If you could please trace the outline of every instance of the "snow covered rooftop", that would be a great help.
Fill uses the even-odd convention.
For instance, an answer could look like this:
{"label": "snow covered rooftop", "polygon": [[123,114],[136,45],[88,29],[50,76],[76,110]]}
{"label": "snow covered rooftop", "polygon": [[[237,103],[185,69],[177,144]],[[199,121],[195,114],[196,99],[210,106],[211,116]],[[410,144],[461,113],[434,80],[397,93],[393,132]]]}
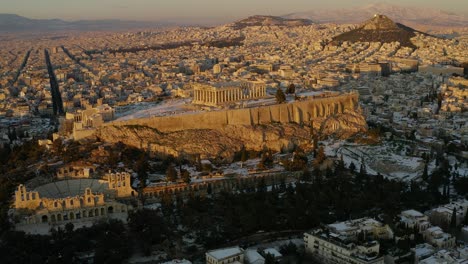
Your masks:
{"label": "snow covered rooftop", "polygon": [[407,217],[411,217],[416,218],[422,217],[424,216],[421,212],[411,209],[409,210],[403,211],[402,214],[403,215]]}
{"label": "snow covered rooftop", "polygon": [[241,248],[237,247],[232,247],[230,248],[218,249],[207,252],[207,255],[209,255],[214,258],[218,260],[222,260],[227,258],[242,254],[243,252],[243,250]]}
{"label": "snow covered rooftop", "polygon": [[245,260],[249,263],[254,263],[258,261],[264,261],[265,259],[255,250],[246,250],[245,253]]}
{"label": "snow covered rooftop", "polygon": [[332,224],[328,225],[329,228],[338,233],[342,235],[346,233],[352,232],[358,230],[369,230],[376,226],[382,226],[382,223],[374,219],[370,218],[361,218],[359,219],[358,219],[342,222]]}
{"label": "snow covered rooftop", "polygon": [[181,260],[174,260],[162,263],[163,264],[192,264],[192,262],[188,260],[183,259]]}
{"label": "snow covered rooftop", "polygon": [[335,231],[340,233],[345,232],[350,230],[354,230],[358,228],[353,226],[345,222],[341,222],[339,223],[338,223],[327,225],[331,228],[335,230]]}
{"label": "snow covered rooftop", "polygon": [[279,258],[282,257],[282,254],[279,252],[274,248],[268,248],[262,251],[266,254],[270,254],[274,256],[275,258]]}
{"label": "snow covered rooftop", "polygon": [[416,245],[415,250],[414,248],[415,253],[415,257],[416,257],[419,259],[424,258],[430,256],[435,253],[435,248],[429,244],[425,243],[424,244],[420,244]]}

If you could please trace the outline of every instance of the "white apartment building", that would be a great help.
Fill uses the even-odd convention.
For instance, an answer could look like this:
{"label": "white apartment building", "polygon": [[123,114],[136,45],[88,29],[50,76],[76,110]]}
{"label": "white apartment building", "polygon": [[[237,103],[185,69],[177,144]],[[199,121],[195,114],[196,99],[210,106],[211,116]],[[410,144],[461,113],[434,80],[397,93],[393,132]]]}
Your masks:
{"label": "white apartment building", "polygon": [[417,227],[420,233],[421,232],[425,230],[431,226],[428,216],[425,215],[418,211],[414,210],[406,210],[401,213],[400,218],[400,222],[404,224],[406,228],[412,228]]}
{"label": "white apartment building", "polygon": [[240,263],[244,263],[244,250],[239,247],[232,247],[230,248],[219,249],[208,251],[206,254],[206,263],[209,264],[219,264]]}
{"label": "white apartment building", "polygon": [[304,234],[305,249],[306,253],[312,256],[323,263],[344,264],[384,264],[384,257],[379,255],[380,245],[377,241],[367,242],[360,245],[345,239],[338,234],[332,233],[319,229]]}
{"label": "white apartment building", "polygon": [[444,232],[440,227],[436,226],[426,229],[423,233],[423,239],[427,242],[435,247],[440,248],[452,248],[455,246],[456,238],[451,235]]}

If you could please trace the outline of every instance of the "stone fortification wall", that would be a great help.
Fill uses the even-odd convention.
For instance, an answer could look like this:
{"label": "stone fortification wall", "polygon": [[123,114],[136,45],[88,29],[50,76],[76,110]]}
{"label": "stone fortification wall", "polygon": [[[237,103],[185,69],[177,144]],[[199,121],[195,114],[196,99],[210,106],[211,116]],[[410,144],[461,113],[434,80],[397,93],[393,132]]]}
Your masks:
{"label": "stone fortification wall", "polygon": [[315,118],[320,117],[327,117],[336,114],[342,113],[346,110],[353,111],[358,104],[358,93],[350,93],[332,97],[314,98],[303,101],[253,108],[237,109],[178,115],[144,118],[106,123],[105,126],[115,126],[136,125],[147,126],[156,129],[161,132],[172,132],[193,129],[215,129],[225,125],[255,125],[275,123],[308,123]]}

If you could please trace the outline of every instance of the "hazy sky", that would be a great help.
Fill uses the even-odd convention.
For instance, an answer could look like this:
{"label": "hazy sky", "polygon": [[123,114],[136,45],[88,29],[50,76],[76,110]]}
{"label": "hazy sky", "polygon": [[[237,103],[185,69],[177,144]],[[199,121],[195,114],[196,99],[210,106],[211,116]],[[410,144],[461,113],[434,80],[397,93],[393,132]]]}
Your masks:
{"label": "hazy sky", "polygon": [[[360,6],[383,1],[379,0],[330,0],[326,1],[320,0],[0,0],[0,13],[13,13],[32,18],[58,18],[70,20],[83,19],[106,19],[111,18],[154,21],[177,17],[186,18],[198,18],[202,17],[219,18],[237,18],[255,14],[270,15],[282,15],[293,12],[313,10],[319,8],[347,8],[355,6]],[[468,14],[468,0],[394,0],[386,2],[395,4],[430,7],[464,14]]]}

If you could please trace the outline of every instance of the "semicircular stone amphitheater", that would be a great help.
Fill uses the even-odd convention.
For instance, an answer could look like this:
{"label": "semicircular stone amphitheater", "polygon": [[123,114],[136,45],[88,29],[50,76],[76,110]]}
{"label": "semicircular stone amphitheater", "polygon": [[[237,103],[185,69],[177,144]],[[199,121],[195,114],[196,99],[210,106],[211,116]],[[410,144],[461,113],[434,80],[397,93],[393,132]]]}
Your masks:
{"label": "semicircular stone amphitheater", "polygon": [[16,229],[30,233],[45,234],[54,226],[61,226],[71,222],[80,227],[86,223],[91,223],[101,218],[117,218],[123,221],[126,221],[128,211],[132,206],[118,199],[135,196],[135,193],[131,186],[131,174],[124,172],[122,173],[110,173],[105,175],[103,179],[79,179],[65,180],[53,182],[40,186],[31,191],[27,191],[25,185],[19,185],[15,193],[15,213],[19,222],[15,224]]}
{"label": "semicircular stone amphitheater", "polygon": [[47,198],[64,198],[74,196],[78,196],[84,194],[87,188],[91,189],[92,193],[107,193],[109,188],[108,182],[102,180],[92,179],[77,179],[73,180],[67,180],[54,182],[37,187],[35,190],[39,193],[40,197]]}

